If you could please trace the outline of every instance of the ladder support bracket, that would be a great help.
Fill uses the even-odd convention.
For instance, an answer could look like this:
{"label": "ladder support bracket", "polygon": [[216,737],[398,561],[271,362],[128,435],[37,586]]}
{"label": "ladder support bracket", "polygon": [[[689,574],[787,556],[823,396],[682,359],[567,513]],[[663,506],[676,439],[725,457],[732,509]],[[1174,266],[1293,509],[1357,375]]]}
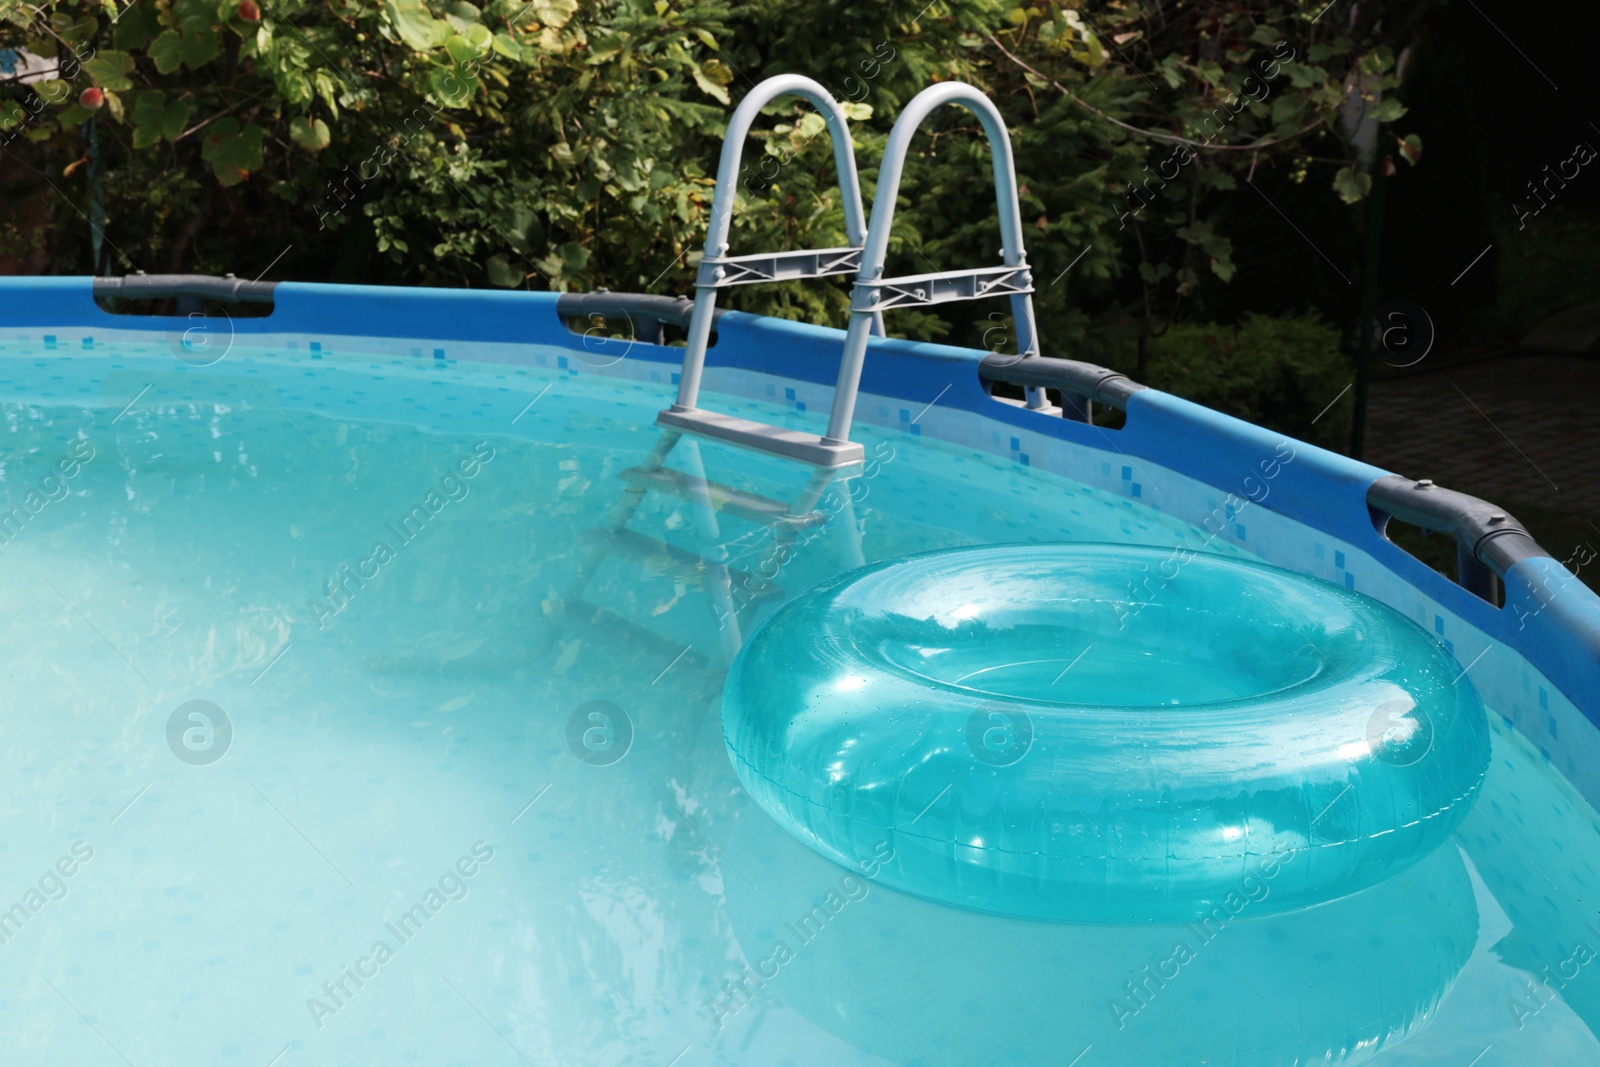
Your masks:
{"label": "ladder support bracket", "polygon": [[852,292],[852,312],[867,313],[903,307],[924,306],[996,296],[1028,295],[1034,292],[1031,269],[1025,263],[1015,266],[1000,266],[857,282]]}
{"label": "ladder support bracket", "polygon": [[738,285],[808,279],[856,272],[859,268],[862,250],[859,246],[814,250],[797,250],[703,259],[698,270],[696,286],[700,288],[725,288]]}

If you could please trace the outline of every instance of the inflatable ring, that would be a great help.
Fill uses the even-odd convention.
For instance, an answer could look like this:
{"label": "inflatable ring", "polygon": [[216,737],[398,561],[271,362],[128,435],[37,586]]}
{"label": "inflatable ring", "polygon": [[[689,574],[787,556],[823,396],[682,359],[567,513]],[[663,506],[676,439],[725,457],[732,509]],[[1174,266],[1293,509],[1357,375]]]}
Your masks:
{"label": "inflatable ring", "polygon": [[[853,870],[872,861],[886,885],[949,904],[1015,916],[1082,921],[1177,921],[1202,918],[1246,900],[1257,913],[1311,905],[1374,885],[1443,843],[1469,811],[1487,771],[1490,735],[1479,696],[1447,651],[1410,620],[1368,597],[1267,565],[1207,554],[1117,545],[1029,544],[943,550],[872,565],[825,583],[780,609],[752,637],[732,664],[723,702],[723,734],[739,777],[755,801],[800,841]],[[1265,881],[1273,890],[1257,903],[1251,887]]]}

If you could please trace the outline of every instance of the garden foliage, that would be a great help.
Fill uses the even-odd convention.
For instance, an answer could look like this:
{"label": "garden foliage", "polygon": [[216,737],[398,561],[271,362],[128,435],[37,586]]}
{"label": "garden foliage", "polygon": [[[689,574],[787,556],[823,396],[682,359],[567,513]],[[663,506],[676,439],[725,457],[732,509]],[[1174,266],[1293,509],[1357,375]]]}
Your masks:
{"label": "garden foliage", "polygon": [[[154,0],[44,3],[0,0],[0,46],[56,62],[51,78],[0,77],[0,269],[58,272],[204,271],[253,277],[284,251],[274,276],[410,284],[688,292],[704,235],[720,135],[732,103],[765,75],[803,71],[830,89],[849,111],[868,193],[890,124],[908,98],[935,80],[967,79],[994,95],[1013,130],[1037,305],[1052,353],[1105,359],[1148,347],[1176,322],[1206,317],[1206,296],[1236,272],[1230,226],[1289,183],[1315,182],[1330,200],[1357,201],[1370,189],[1370,169],[1351,141],[1350,113],[1378,121],[1377,160],[1416,162],[1421,143],[1388,127],[1400,119],[1394,47],[1418,15],[1402,2],[1377,13],[1283,0],[1226,0],[1202,5],[1142,0],[1020,6],[994,0],[570,0]],[[970,114],[953,108],[928,123],[903,187],[889,269],[915,272],[995,262],[996,235],[986,147]],[[842,216],[822,121],[795,100],[776,104],[747,149],[733,251],[843,244]],[[751,288],[732,295],[734,307],[838,323],[848,300],[845,284]],[[1009,341],[1004,304],[898,317],[892,327],[1000,349]],[[91,263],[90,224],[103,211],[102,262]]]}

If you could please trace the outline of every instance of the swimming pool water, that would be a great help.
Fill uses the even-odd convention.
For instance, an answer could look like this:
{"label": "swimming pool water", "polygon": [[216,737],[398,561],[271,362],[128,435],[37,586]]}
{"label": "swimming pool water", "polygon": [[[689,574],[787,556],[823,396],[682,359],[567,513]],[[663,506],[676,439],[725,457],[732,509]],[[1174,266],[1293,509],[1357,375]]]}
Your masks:
{"label": "swimming pool water", "polygon": [[[5,683],[0,745],[0,1062],[61,1065],[648,1064],[1377,1064],[1467,1066],[1598,1063],[1600,819],[1534,749],[1494,717],[1493,762],[1482,800],[1450,843],[1388,883],[1303,912],[1254,917],[1271,879],[1241,886],[1239,909],[1202,925],[1077,926],[1008,920],[917,901],[874,883],[871,854],[853,872],[829,864],[789,837],[744,795],[722,745],[718,611],[668,554],[591,553],[671,387],[535,366],[418,360],[398,341],[391,354],[312,353],[304,338],[237,348],[211,368],[179,365],[161,342],[66,344],[0,337],[0,651]],[[1200,546],[1201,535],[1131,501],[912,434],[859,427],[873,464],[853,493],[866,562],[937,547],[1005,541],[1086,540]],[[851,565],[855,553],[839,517],[746,587],[763,611]],[[710,446],[698,449],[710,479],[779,498],[799,491],[802,473],[784,462]],[[690,502],[649,493],[628,528],[691,553],[715,551]],[[755,570],[769,547],[763,528],[721,514],[715,539],[734,563]],[[812,426],[813,412],[708,395],[721,410]]]}

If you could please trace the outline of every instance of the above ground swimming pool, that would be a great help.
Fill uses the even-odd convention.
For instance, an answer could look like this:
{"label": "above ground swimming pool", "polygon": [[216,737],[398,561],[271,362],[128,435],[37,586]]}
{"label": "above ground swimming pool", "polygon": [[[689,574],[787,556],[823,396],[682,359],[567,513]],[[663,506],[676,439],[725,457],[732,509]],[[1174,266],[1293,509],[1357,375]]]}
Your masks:
{"label": "above ground swimming pool", "polygon": [[[0,1063],[51,1065],[820,1065],[1377,1064],[1388,1067],[1600,1064],[1600,665],[1600,602],[1493,511],[1082,366],[874,338],[855,414],[863,467],[817,497],[821,522],[777,523],[771,506],[808,492],[807,468],[785,459],[700,440],[651,469],[684,350],[655,342],[686,310],[646,299],[236,283],[0,279],[0,565],[6,695],[0,726]],[[1306,905],[1271,854],[1243,850],[1238,880],[1201,913],[1042,921],[901,891],[893,877],[922,827],[951,818],[961,796],[934,795],[899,828],[836,863],[795,838],[748,793],[726,747],[721,711],[731,664],[764,622],[828,581],[919,552],[1050,542],[1274,566],[1378,601],[1431,637],[1439,668],[1482,698],[1488,767],[1453,832],[1363,887]],[[830,403],[843,332],[728,312],[718,320],[702,401],[716,411],[818,434]],[[266,317],[110,314],[95,302],[102,295],[175,292],[271,303]],[[1382,535],[1387,516],[1450,528],[1466,541],[1460,586],[1407,555]],[[994,381],[1063,390],[1127,409],[1116,431],[1032,410],[990,394]],[[1077,824],[1114,880],[1143,881],[1127,824],[1088,809]],[[1161,562],[1118,603],[1147,622],[1177,595]],[[1328,842],[1371,814],[1356,792],[1329,795],[1313,819]],[[1296,684],[1321,669],[1288,638],[1264,676]],[[582,328],[595,309],[632,318],[631,341]],[[1126,678],[1085,653],[1085,686]],[[983,729],[971,752],[1010,769]],[[904,660],[927,641],[885,645]]]}

